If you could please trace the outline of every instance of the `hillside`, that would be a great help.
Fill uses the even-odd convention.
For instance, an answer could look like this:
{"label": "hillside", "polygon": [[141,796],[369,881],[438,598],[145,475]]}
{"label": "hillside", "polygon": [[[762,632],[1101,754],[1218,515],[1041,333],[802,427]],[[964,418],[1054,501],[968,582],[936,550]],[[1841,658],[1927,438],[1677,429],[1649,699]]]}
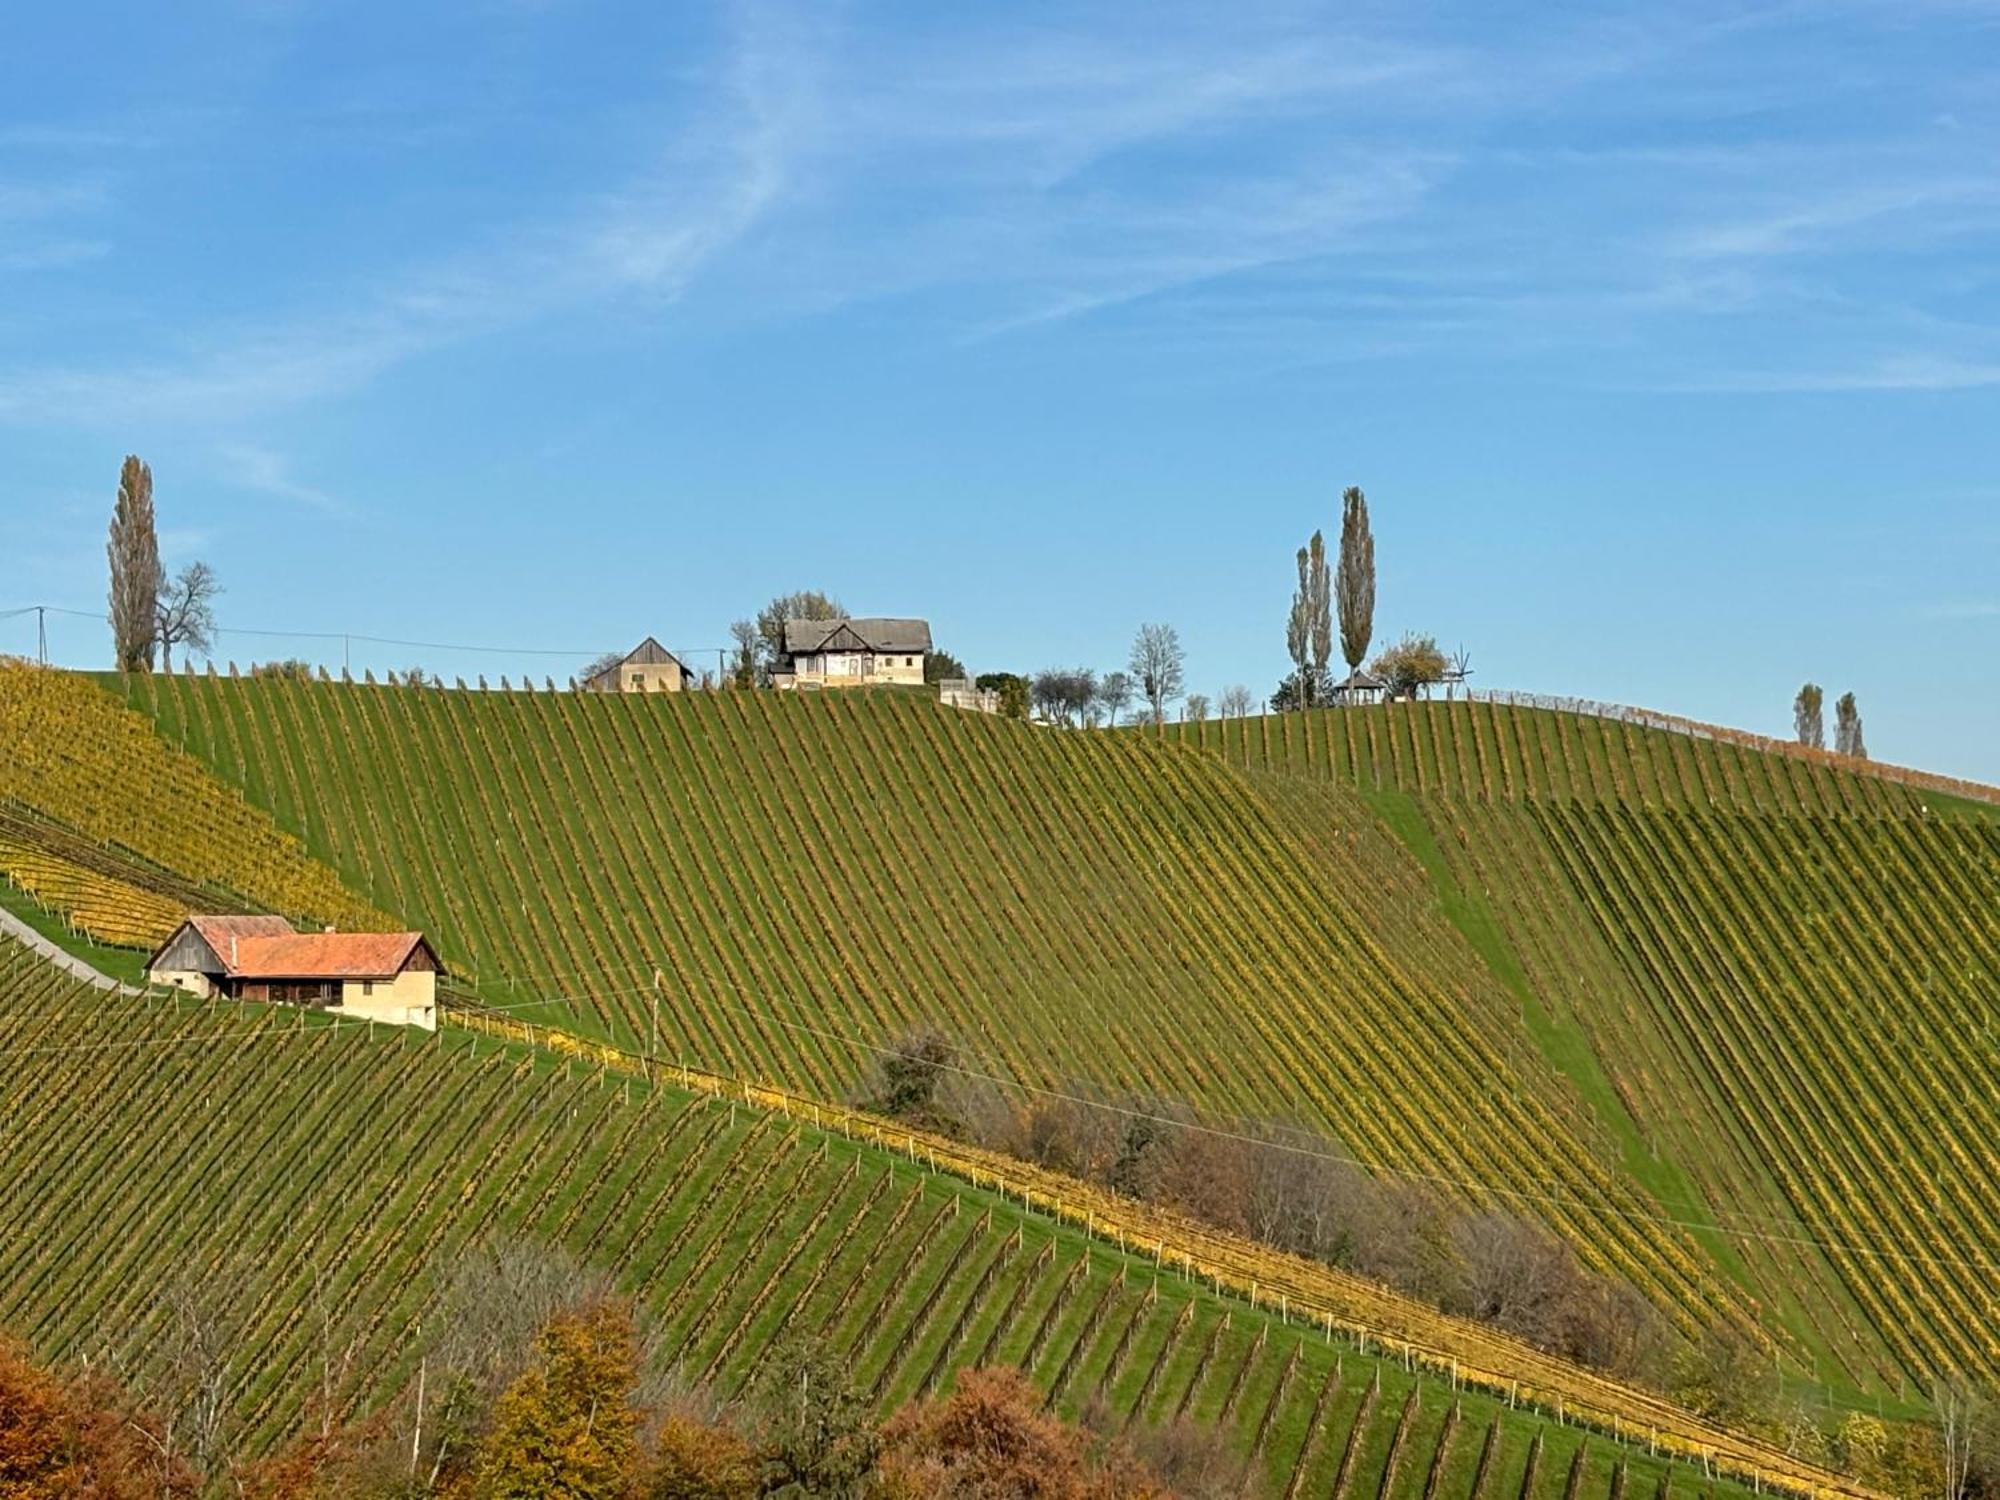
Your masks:
{"label": "hillside", "polygon": [[1558,1500],[1747,1492],[1602,1433],[1585,1432],[1256,1309],[899,1155],[779,1116],[451,1032],[432,1038],[282,1009],[168,998],[107,1000],[0,942],[0,1051],[9,1061],[0,1134],[0,1319],[53,1357],[137,1353],[139,1385],[165,1378],[159,1340],[172,1290],[199,1278],[228,1289],[230,1311],[214,1313],[230,1348],[240,1441],[255,1452],[288,1435],[329,1379],[337,1411],[366,1410],[405,1390],[423,1350],[417,1331],[460,1250],[495,1237],[530,1234],[570,1246],[642,1298],[681,1368],[734,1391],[777,1326],[821,1332],[846,1354],[855,1380],[885,1409],[971,1363],[1018,1362],[1063,1413],[1101,1402],[1115,1420],[1165,1421],[1182,1412],[1222,1426],[1283,1494]]}
{"label": "hillside", "polygon": [[2000,1060],[2000,825],[1989,808],[1827,763],[1577,716],[1481,705],[1431,703],[1204,726],[1187,736],[1238,767],[1357,790],[1431,867],[1440,903],[1520,999],[1526,1024],[1624,1140],[1633,1172],[1728,1210],[1702,1216],[1728,1234],[1704,1236],[1811,1351],[1814,1376],[1901,1392],[1943,1370],[2000,1370]]}
{"label": "hillside", "polygon": [[[1688,1324],[1751,1320],[1747,1302],[1622,1174],[1614,1145],[1566,1079],[1520,1034],[1513,1001],[1432,903],[1423,870],[1355,796],[1327,786],[1311,827],[1219,760],[1133,736],[1053,734],[896,695],[594,695],[462,692],[177,676],[133,683],[133,703],[297,833],[358,892],[439,938],[447,961],[491,1003],[574,997],[529,1014],[648,1048],[657,1016],[659,1055],[838,1099],[855,1087],[875,1047],[916,1023],[944,1026],[993,1074],[1044,1088],[1086,1081],[1199,1103],[1219,1112],[1311,1123],[1372,1167],[1501,1190],[1569,1236],[1597,1266],[1626,1275]],[[1338,849],[1316,839],[1329,819],[1341,830]]]}
{"label": "hillside", "polygon": [[1221,1115],[1305,1122],[1371,1168],[1542,1217],[1598,1268],[1626,1277],[1683,1324],[1758,1328],[1779,1385],[1811,1405],[1914,1407],[1939,1371],[1997,1369],[1995,981],[2000,942],[2000,822],[1957,796],[1818,759],[1574,714],[1453,703],[1274,717],[1171,733],[1062,734],[956,713],[901,696],[615,698],[179,676],[107,683],[161,732],[370,903],[433,933],[461,984],[522,1016],[826,1100],[848,1096],[879,1043],[915,1023],[943,1025],[995,1076],[1053,1089],[1084,1081],[1190,1101]]}
{"label": "hillside", "polygon": [[316,861],[266,813],[216,778],[199,760],[164,742],[145,718],[124,709],[84,677],[0,657],[0,661],[0,875],[99,940],[143,947],[163,937],[189,909],[220,906],[273,911],[319,923],[364,927],[384,921],[384,914],[348,893],[332,871]]}

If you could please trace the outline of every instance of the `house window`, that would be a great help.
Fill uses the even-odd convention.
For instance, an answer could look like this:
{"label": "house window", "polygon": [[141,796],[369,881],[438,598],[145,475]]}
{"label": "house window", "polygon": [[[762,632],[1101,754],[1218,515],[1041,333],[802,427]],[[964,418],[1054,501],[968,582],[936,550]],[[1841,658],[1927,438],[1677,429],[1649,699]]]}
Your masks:
{"label": "house window", "polygon": [[371,980],[364,980],[362,986],[362,990],[364,997],[372,997],[375,989],[375,982]]}
{"label": "house window", "polygon": [[644,675],[636,672],[631,675],[630,685],[633,691],[643,690],[644,686]]}

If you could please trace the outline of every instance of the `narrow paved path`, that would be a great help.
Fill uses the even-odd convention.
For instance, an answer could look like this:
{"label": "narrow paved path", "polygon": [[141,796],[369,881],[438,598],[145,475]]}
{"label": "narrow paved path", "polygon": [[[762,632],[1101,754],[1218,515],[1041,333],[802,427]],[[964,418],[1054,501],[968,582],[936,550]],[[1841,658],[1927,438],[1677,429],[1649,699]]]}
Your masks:
{"label": "narrow paved path", "polygon": [[0,931],[16,939],[70,974],[97,988],[133,995],[143,993],[102,973],[83,960],[67,952],[10,911],[0,907]]}

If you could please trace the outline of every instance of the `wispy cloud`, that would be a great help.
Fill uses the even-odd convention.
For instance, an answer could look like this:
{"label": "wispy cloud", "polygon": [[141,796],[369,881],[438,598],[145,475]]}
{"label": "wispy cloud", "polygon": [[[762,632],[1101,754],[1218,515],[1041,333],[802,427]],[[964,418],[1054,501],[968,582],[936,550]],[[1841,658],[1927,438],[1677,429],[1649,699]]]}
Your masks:
{"label": "wispy cloud", "polygon": [[21,180],[0,180],[0,221],[37,221],[104,206],[108,196],[106,186],[101,180],[91,178],[40,182]]}
{"label": "wispy cloud", "polygon": [[301,482],[293,476],[289,462],[274,451],[249,445],[231,444],[221,448],[218,453],[226,480],[241,488],[336,517],[347,517],[355,513],[350,505],[325,491]]}
{"label": "wispy cloud", "polygon": [[1774,393],[1936,392],[1978,389],[2000,385],[2000,362],[1969,360],[1926,354],[1892,356],[1850,368],[1752,371],[1675,385],[1667,388],[1693,392],[1730,393]]}
{"label": "wispy cloud", "polygon": [[57,239],[14,246],[0,246],[0,272],[33,272],[64,268],[100,259],[110,253],[111,241],[101,239]]}
{"label": "wispy cloud", "polygon": [[[551,222],[519,224],[507,233],[443,259],[389,271],[372,287],[356,287],[346,307],[196,331],[179,350],[105,366],[58,366],[0,369],[0,419],[59,422],[105,415],[228,424],[245,415],[345,392],[414,357],[587,302],[629,294],[669,299],[771,208],[787,181],[787,164],[808,88],[808,59],[759,27],[760,11],[750,10],[719,97],[696,129],[668,140],[655,166],[620,189],[576,202]],[[264,471],[265,485],[282,494],[283,478]],[[24,194],[18,211],[34,210],[41,200]],[[0,187],[0,217],[8,203]]]}
{"label": "wispy cloud", "polygon": [[1684,235],[1673,248],[1679,254],[1696,258],[1742,258],[1806,253],[1831,247],[1853,231],[1887,231],[1908,237],[1953,232],[1968,226],[1932,212],[1939,209],[2000,208],[2000,183],[1980,178],[1956,178],[1929,182],[1889,182],[1835,191],[1812,201],[1797,203],[1770,213],[1701,228]]}

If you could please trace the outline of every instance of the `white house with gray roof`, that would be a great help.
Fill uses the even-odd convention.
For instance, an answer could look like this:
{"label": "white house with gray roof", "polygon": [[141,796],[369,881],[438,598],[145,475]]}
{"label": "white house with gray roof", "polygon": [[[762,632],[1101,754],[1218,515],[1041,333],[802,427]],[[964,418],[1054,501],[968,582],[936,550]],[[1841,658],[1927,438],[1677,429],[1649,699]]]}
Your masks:
{"label": "white house with gray roof", "polygon": [[928,622],[920,619],[871,617],[833,620],[787,620],[784,629],[783,651],[773,673],[773,685],[782,690],[811,690],[879,685],[923,686],[932,640]]}

